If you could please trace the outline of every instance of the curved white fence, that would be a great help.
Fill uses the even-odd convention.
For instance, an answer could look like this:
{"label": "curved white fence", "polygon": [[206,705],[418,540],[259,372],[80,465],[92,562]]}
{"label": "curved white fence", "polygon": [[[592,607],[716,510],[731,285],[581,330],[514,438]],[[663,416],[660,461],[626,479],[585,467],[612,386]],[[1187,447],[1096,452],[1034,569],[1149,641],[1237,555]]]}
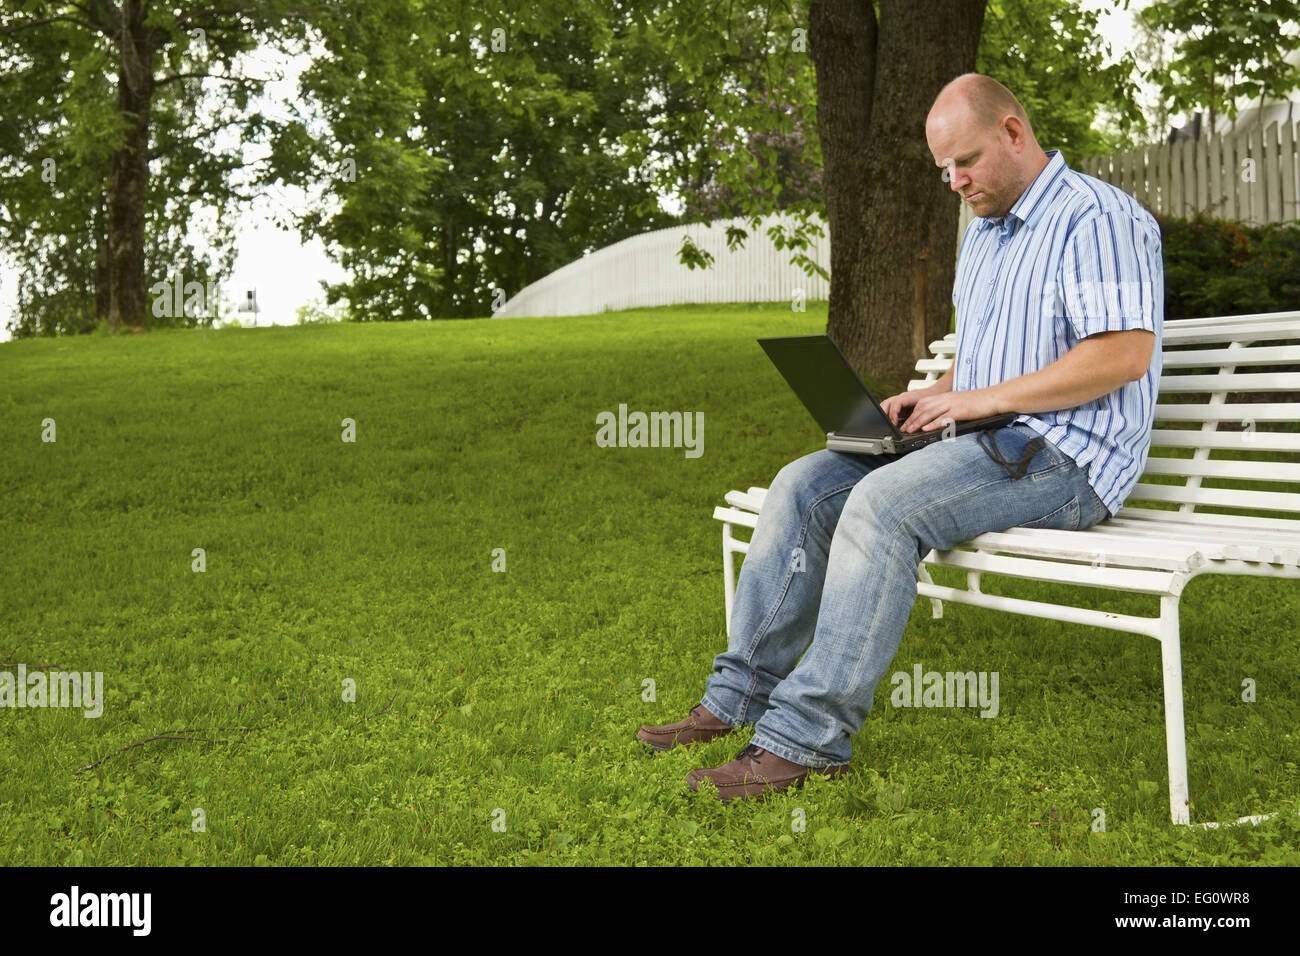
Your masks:
{"label": "curved white fence", "polygon": [[[582,315],[633,308],[700,303],[792,301],[798,289],[805,300],[826,300],[829,296],[829,282],[817,275],[809,276],[790,262],[796,250],[775,248],[765,231],[773,224],[783,224],[788,232],[794,223],[790,217],[776,216],[765,218],[758,230],[749,230],[742,218],[670,227],[632,237],[591,253],[564,266],[524,288],[495,313],[494,317]],[[709,268],[690,270],[677,259],[684,235],[690,237],[699,248],[712,254],[715,260]],[[802,251],[829,272],[830,264],[829,230],[824,220],[815,220],[825,235],[812,238],[811,247]],[[726,247],[726,227],[733,223],[750,231],[743,248],[733,252]]]}

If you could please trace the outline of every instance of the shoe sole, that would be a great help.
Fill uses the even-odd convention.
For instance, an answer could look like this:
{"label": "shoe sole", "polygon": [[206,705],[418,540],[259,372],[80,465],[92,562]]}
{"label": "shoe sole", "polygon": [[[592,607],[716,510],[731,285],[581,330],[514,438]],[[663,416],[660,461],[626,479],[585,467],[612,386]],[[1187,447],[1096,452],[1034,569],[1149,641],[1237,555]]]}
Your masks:
{"label": "shoe sole", "polygon": [[[744,799],[757,800],[764,800],[770,795],[793,789],[801,789],[808,778],[814,774],[831,779],[836,779],[848,773],[850,768],[849,764],[814,769],[800,778],[778,787],[770,783],[766,783],[761,791],[752,793],[736,792],[725,795],[720,788],[717,794],[718,800],[724,804]],[[687,786],[692,793],[698,793],[697,784],[712,779],[701,775],[697,777],[698,769],[687,775]],[[731,784],[726,787],[734,791],[738,785]]]}
{"label": "shoe sole", "polygon": [[695,740],[684,742],[675,741],[671,744],[666,746],[659,746],[638,736],[633,738],[646,749],[654,753],[664,753],[676,748],[684,747],[696,744],[708,743],[734,732],[735,727],[726,731],[718,733],[707,740]]}

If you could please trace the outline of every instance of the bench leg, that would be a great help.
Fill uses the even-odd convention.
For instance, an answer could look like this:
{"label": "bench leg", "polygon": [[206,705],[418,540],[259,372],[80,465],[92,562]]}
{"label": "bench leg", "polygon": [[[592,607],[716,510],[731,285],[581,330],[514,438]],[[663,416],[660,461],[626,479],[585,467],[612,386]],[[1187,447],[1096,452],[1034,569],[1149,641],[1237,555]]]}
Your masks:
{"label": "bench leg", "polygon": [[1178,596],[1161,596],[1160,641],[1161,649],[1171,818],[1174,824],[1190,824],[1183,689],[1181,657]]}
{"label": "bench leg", "polygon": [[[935,598],[931,598],[932,618],[937,619],[941,619],[943,615],[943,602]],[[933,585],[933,581],[926,565],[923,563],[918,566],[919,579],[924,583]]]}
{"label": "bench leg", "polygon": [[734,545],[735,539],[732,533],[732,524],[724,522],[723,527],[724,610],[727,635],[730,639],[730,621],[735,591],[735,573],[734,554],[737,549]]}

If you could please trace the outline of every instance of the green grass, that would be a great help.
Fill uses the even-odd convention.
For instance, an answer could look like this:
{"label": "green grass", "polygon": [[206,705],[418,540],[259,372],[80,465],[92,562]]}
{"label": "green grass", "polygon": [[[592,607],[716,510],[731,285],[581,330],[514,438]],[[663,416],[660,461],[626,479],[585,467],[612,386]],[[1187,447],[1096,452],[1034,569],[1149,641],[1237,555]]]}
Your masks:
{"label": "green grass", "polygon": [[[575,318],[209,331],[13,342],[0,347],[0,488],[6,500],[0,533],[0,660],[104,672],[106,702],[99,720],[65,708],[0,710],[0,862],[8,864],[1276,864],[1300,864],[1300,785],[1294,732],[1300,712],[1296,582],[1205,576],[1190,582],[1182,607],[1193,820],[1282,811],[1263,826],[1207,831],[1169,824],[1158,646],[1151,639],[950,605],[937,622],[919,600],[892,670],[998,670],[1002,712],[891,708],[887,679],[856,745],[849,778],[728,807],[685,790],[686,772],[730,760],[748,733],[681,752],[649,757],[632,741],[638,725],[677,720],[699,700],[714,654],[725,647],[719,526],[710,516],[725,490],[769,483],[783,463],[820,446],[817,429],[754,342],[756,336],[824,330],[825,304],[798,315],[774,306],[674,308]],[[704,451],[596,447],[596,414],[623,403],[631,409],[704,411]],[[987,590],[1046,599],[1075,591],[987,578]],[[211,740],[157,740],[77,769],[157,733],[202,728]],[[1155,599],[1112,593],[1101,605],[1153,614]],[[342,418],[356,419],[357,442],[340,441]],[[1257,702],[1240,701],[1243,677],[1257,681]],[[56,419],[57,442],[40,441],[44,418]],[[191,571],[192,549],[206,549],[206,572]],[[1106,832],[1091,831],[1094,808],[1105,810]],[[505,549],[506,572],[491,569],[496,548]],[[644,679],[655,681],[657,700],[642,701]]]}

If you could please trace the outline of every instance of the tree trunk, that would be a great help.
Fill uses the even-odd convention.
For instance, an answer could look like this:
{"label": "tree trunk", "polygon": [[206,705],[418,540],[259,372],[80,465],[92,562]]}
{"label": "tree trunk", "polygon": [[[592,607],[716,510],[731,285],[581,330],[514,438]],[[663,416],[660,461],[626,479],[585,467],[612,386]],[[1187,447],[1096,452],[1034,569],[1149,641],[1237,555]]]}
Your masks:
{"label": "tree trunk", "polygon": [[94,307],[95,323],[109,319],[111,311],[110,277],[105,202],[102,198],[97,204],[93,221],[95,248]]}
{"label": "tree trunk", "polygon": [[878,0],[880,15],[877,21],[871,0],[811,0],[809,42],[818,86],[818,127],[824,159],[824,184],[831,248],[831,279],[828,332],[856,368],[891,394],[905,389],[917,360],[928,355],[927,343],[949,332],[960,200],[942,179],[925,139],[925,119],[937,93],[951,78],[974,70],[986,0]]}
{"label": "tree trunk", "polygon": [[122,0],[120,31],[117,35],[120,58],[117,110],[126,127],[123,144],[112,154],[108,197],[109,319],[110,329],[115,332],[123,326],[147,325],[147,306],[144,268],[145,202],[147,184],[150,108],[154,87],[154,36],[144,25],[144,3],[140,0]]}

